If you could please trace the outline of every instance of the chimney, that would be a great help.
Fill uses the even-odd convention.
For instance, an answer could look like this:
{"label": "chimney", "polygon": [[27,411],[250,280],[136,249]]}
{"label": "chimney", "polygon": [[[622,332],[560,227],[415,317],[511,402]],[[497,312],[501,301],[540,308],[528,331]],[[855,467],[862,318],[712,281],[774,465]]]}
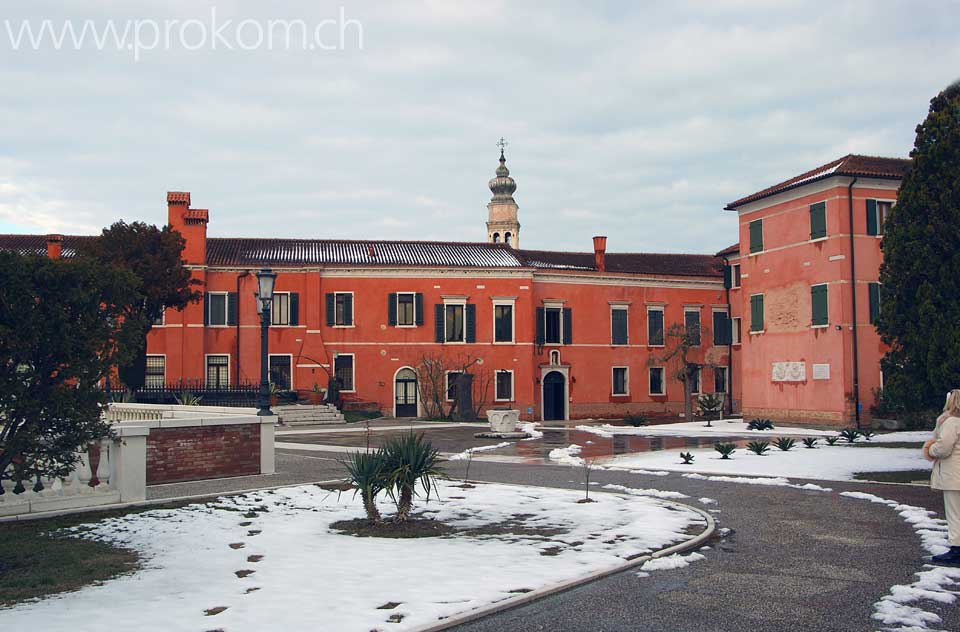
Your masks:
{"label": "chimney", "polygon": [[206,241],[207,225],[209,221],[209,211],[205,209],[196,209],[190,208],[191,196],[190,192],[167,192],[168,224],[182,235],[186,243],[182,256],[188,264],[203,265],[206,261]]}
{"label": "chimney", "polygon": [[53,259],[61,259],[63,236],[58,234],[51,234],[46,236],[46,250],[48,258]]}
{"label": "chimney", "polygon": [[606,268],[605,263],[606,236],[594,236],[593,238],[595,261],[595,269],[600,272],[604,272]]}

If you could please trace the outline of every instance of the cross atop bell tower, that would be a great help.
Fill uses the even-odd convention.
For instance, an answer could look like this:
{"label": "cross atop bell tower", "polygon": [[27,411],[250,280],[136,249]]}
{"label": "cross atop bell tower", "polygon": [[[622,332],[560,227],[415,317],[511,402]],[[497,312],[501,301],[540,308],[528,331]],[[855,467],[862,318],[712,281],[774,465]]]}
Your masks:
{"label": "cross atop bell tower", "polygon": [[519,235],[520,225],[518,219],[518,206],[513,197],[516,187],[516,183],[506,166],[505,149],[508,144],[506,140],[501,137],[497,144],[501,152],[495,177],[489,181],[488,185],[493,195],[487,206],[488,210],[487,230],[489,243],[505,243],[514,248],[519,248]]}

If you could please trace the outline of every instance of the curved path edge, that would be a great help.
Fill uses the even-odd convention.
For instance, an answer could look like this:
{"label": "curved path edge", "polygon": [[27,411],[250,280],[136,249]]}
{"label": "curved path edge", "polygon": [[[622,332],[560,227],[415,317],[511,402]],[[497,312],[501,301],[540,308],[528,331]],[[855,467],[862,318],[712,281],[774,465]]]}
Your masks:
{"label": "curved path edge", "polygon": [[[716,523],[712,515],[697,507],[665,499],[655,499],[664,504],[675,506],[698,514],[704,518],[707,524],[703,532],[689,539],[651,553],[629,560],[617,566],[597,571],[575,578],[500,601],[451,617],[430,625],[413,629],[417,632],[438,632],[527,604],[627,570],[641,565],[650,560],[698,548],[716,532]],[[606,493],[631,498],[636,496],[598,490],[590,490],[595,492]]]}

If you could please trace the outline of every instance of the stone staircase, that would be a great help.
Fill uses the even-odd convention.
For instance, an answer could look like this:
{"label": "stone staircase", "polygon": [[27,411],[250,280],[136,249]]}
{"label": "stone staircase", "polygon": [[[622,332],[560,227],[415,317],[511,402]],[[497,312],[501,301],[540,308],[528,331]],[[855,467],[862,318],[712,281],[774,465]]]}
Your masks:
{"label": "stone staircase", "polygon": [[346,423],[343,414],[334,406],[330,404],[308,405],[295,404],[271,407],[273,411],[279,418],[280,423],[291,426],[338,424]]}

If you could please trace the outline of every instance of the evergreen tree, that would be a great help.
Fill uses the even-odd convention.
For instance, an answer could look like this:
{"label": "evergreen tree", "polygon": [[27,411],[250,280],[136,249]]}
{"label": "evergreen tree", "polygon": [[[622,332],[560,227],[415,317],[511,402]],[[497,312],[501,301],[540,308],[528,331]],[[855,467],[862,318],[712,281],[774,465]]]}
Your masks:
{"label": "evergreen tree", "polygon": [[884,258],[880,273],[882,288],[881,310],[878,328],[883,340],[891,349],[882,361],[885,381],[880,410],[886,413],[908,413],[939,408],[947,391],[960,386],[960,81],[932,98],[928,116],[917,128],[915,146],[911,153],[912,164],[902,181],[897,201],[885,223],[882,247]]}
{"label": "evergreen tree", "polygon": [[146,337],[155,321],[162,316],[165,308],[183,309],[188,303],[198,301],[202,295],[192,288],[200,282],[192,278],[181,257],[185,243],[183,237],[170,226],[158,227],[141,222],[127,223],[119,221],[103,231],[84,253],[110,265],[122,267],[132,272],[140,281],[140,299],[129,305],[123,319],[130,340],[135,340],[135,353],[126,355],[127,360],[117,367],[121,382],[129,389],[141,388],[144,384],[146,364]]}

